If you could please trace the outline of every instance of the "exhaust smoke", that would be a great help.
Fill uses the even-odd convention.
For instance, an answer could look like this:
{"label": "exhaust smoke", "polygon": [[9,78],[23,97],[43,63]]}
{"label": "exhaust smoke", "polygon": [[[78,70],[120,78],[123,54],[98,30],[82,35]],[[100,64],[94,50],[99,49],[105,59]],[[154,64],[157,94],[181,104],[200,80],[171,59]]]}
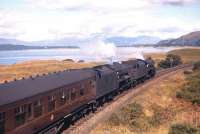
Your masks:
{"label": "exhaust smoke", "polygon": [[100,39],[96,39],[98,40],[90,41],[89,43],[82,45],[81,45],[80,49],[81,55],[82,55],[91,61],[104,62],[110,63],[117,62],[125,60],[134,59],[144,59],[144,57],[141,50],[139,50],[135,47],[116,47],[116,45],[112,43],[107,43],[104,41]]}
{"label": "exhaust smoke", "polygon": [[116,56],[116,51],[117,49],[115,45],[111,43],[106,43],[103,41],[98,39],[98,40],[90,42],[90,43],[82,45],[81,48],[81,52],[82,50],[83,54],[88,56],[94,60],[97,61],[104,61],[109,62],[113,61],[113,60]]}

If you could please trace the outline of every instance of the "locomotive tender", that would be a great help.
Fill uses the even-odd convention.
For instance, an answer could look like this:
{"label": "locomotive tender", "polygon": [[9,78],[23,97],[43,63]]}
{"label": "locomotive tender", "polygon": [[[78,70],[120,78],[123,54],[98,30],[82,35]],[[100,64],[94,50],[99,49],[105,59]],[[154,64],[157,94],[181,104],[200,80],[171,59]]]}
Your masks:
{"label": "locomotive tender", "polygon": [[66,70],[61,72],[57,72],[49,74],[10,82],[6,82],[0,85],[0,134],[8,133],[9,134],[21,134],[44,133],[58,133],[62,131],[62,129],[71,124],[79,118],[85,115],[91,111],[95,111],[97,107],[102,105],[106,101],[112,100],[115,95],[141,82],[154,76],[155,74],[155,69],[152,60],[144,60],[136,59],[134,60],[124,61],[121,63],[114,63],[111,65],[103,65],[92,68],[73,70]]}

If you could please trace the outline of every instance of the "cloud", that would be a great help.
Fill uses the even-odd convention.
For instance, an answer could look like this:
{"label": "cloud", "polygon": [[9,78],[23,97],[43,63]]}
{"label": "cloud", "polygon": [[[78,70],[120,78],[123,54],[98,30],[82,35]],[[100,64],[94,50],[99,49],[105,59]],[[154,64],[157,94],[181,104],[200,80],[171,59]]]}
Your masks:
{"label": "cloud", "polygon": [[178,6],[182,6],[188,4],[196,2],[198,0],[150,0],[152,3],[166,5]]}
{"label": "cloud", "polygon": [[166,33],[172,33],[183,32],[185,30],[178,27],[165,27],[158,30],[161,32]]}
{"label": "cloud", "polygon": [[[62,38],[70,36],[76,36],[82,38],[86,38],[92,36],[127,36],[150,35],[157,36],[161,38],[168,38],[172,36],[178,36],[182,33],[186,31],[190,31],[199,27],[199,22],[191,21],[188,24],[186,20],[187,16],[184,16],[184,18],[177,17],[177,13],[166,15],[160,14],[160,11],[164,11],[168,13],[168,6],[165,7],[165,5],[179,5],[183,4],[192,3],[196,1],[194,0],[127,0],[57,0],[25,0],[25,5],[24,9],[13,9],[9,8],[5,10],[0,9],[0,36],[14,37],[18,39],[25,40],[42,40],[55,39]],[[184,13],[180,11],[180,13]]]}
{"label": "cloud", "polygon": [[25,0],[27,3],[27,5],[29,5],[33,7],[45,8],[50,9],[65,9],[70,11],[81,10],[96,10],[96,11],[100,9],[103,10],[119,10],[136,9],[145,8],[149,6],[150,6],[150,4],[148,0],[135,0],[134,2],[131,0],[120,0],[116,2],[116,0],[78,0],[67,0],[69,1],[63,0]]}
{"label": "cloud", "polygon": [[54,9],[64,9],[70,11],[90,10],[92,11],[107,10],[111,11],[132,9],[136,10],[138,9],[142,9],[149,8],[155,5],[155,4],[168,5],[173,5],[171,6],[178,5],[183,5],[193,3],[199,1],[197,0],[133,0],[117,0],[119,1],[113,0],[55,0],[25,0],[28,6],[39,8]]}

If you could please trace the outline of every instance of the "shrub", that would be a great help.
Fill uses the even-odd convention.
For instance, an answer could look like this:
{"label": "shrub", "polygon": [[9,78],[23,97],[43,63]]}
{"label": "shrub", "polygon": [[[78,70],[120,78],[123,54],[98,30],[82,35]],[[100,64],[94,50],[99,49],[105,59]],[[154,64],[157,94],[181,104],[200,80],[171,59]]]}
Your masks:
{"label": "shrub", "polygon": [[121,122],[121,121],[119,117],[115,112],[114,115],[113,113],[108,122],[108,123],[113,126],[119,126]]}
{"label": "shrub", "polygon": [[122,124],[125,125],[132,127],[137,126],[137,124],[139,121],[139,119],[143,113],[143,109],[141,105],[135,102],[131,104],[130,104],[127,106],[123,108],[123,109],[116,113],[111,116],[108,123],[115,126]]}
{"label": "shrub", "polygon": [[200,70],[200,61],[199,61],[195,63],[194,62],[193,70]]}
{"label": "shrub", "polygon": [[142,106],[139,104],[135,102],[131,104],[130,104],[128,108],[127,109],[128,113],[129,123],[132,125],[136,125],[138,120],[142,114],[143,113]]}
{"label": "shrub", "polygon": [[184,70],[184,74],[188,75],[186,74],[192,74],[193,71],[191,70]]}
{"label": "shrub", "polygon": [[149,117],[149,124],[154,127],[159,125],[163,122],[164,118],[163,120],[164,109],[160,106],[156,104],[153,104],[151,107],[153,111],[154,114],[153,115],[150,119]]}
{"label": "shrub", "polygon": [[164,68],[168,68],[176,66],[183,63],[182,62],[182,61],[180,56],[172,54],[168,54],[165,59],[166,60],[162,60],[158,63],[158,67]]}
{"label": "shrub", "polygon": [[142,131],[146,130],[146,126],[144,125],[145,123],[145,116],[143,112],[143,107],[139,104],[135,102],[131,104],[130,104],[122,109],[120,113],[120,117],[123,124],[129,126],[129,128],[134,130],[135,131],[139,131],[144,130]]}
{"label": "shrub", "polygon": [[191,125],[181,124],[174,124],[172,125],[171,126],[169,132],[169,134],[197,134],[198,129],[197,131],[197,129],[190,126]]}

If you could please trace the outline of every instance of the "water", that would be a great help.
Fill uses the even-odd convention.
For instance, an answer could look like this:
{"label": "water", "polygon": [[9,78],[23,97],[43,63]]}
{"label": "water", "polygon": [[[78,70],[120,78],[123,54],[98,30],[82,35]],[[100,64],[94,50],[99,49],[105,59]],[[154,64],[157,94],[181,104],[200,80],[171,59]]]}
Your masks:
{"label": "water", "polygon": [[[167,52],[174,49],[179,49],[175,47],[160,47],[156,48],[152,47],[119,47],[115,48],[112,48],[112,54],[114,50],[114,54],[108,56],[108,52],[110,52],[109,48],[104,48],[104,50],[95,51],[91,50],[96,48],[84,49],[80,48],[53,49],[42,49],[30,50],[10,51],[0,51],[0,64],[13,64],[30,60],[39,60],[52,59],[61,60],[68,59],[72,59],[76,61],[80,60],[89,61],[96,61],[107,60],[111,61],[120,60],[124,60],[130,58],[142,58],[142,53],[154,53]],[[106,55],[103,53],[107,52],[106,54]]]}

